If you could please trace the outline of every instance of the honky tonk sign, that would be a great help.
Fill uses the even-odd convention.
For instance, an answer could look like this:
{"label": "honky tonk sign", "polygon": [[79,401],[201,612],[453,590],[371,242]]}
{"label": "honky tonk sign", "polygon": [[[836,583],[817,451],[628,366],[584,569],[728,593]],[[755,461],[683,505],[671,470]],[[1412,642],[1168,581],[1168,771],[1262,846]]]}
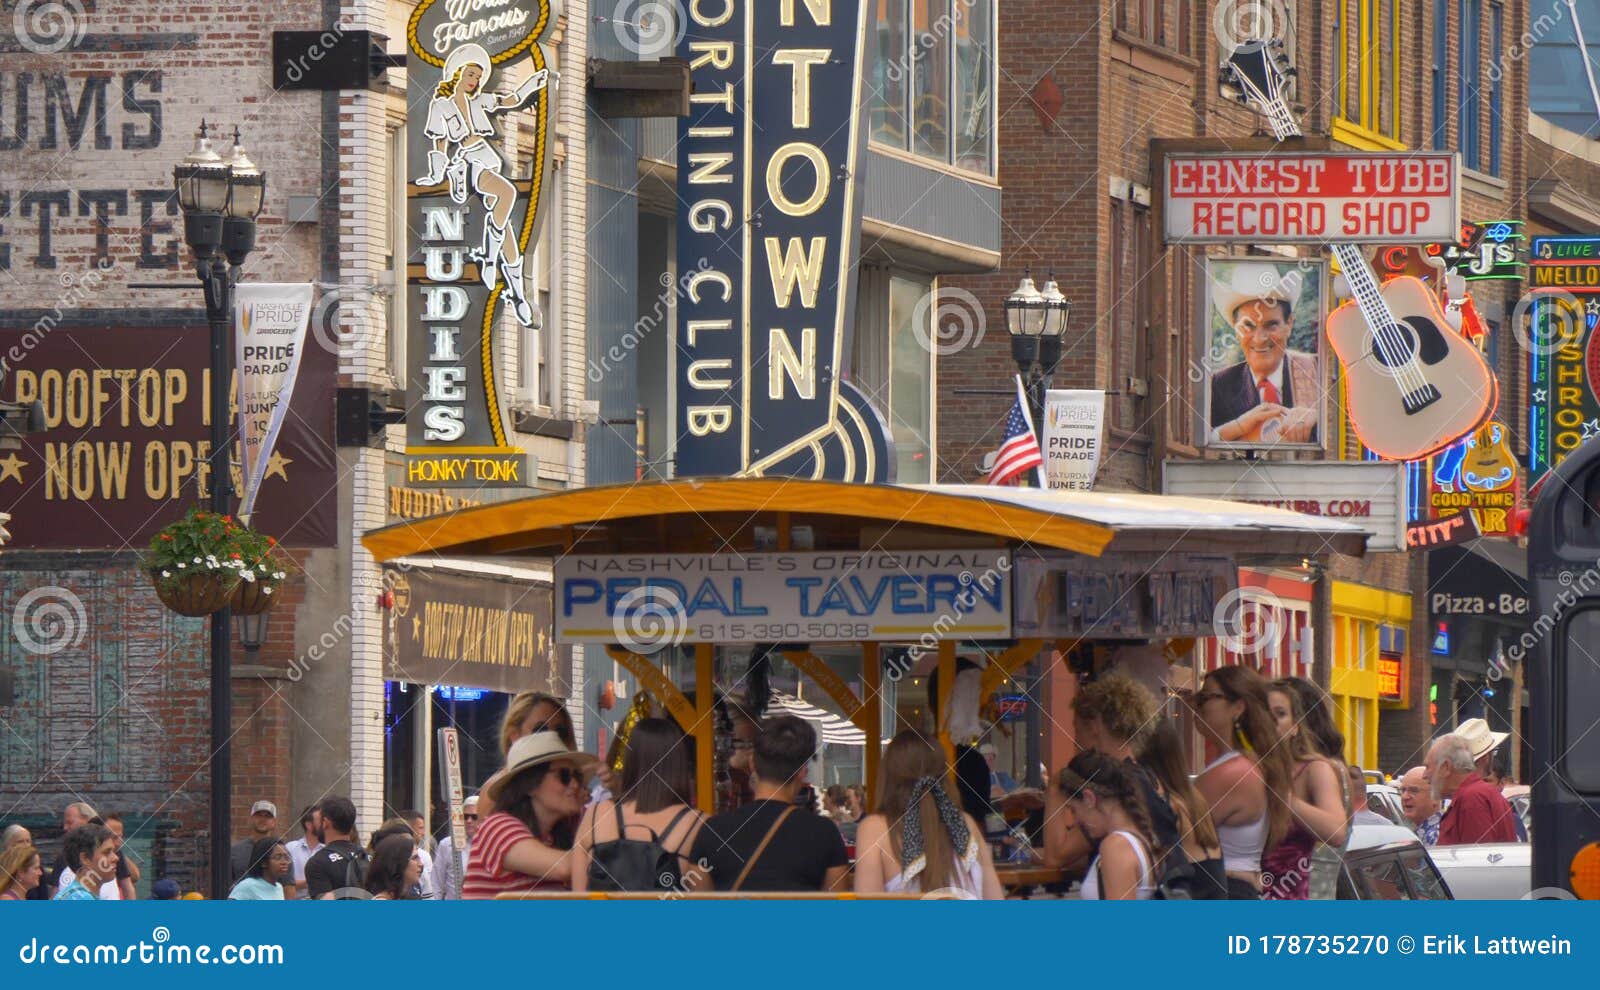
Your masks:
{"label": "honky tonk sign", "polygon": [[551,30],[557,14],[553,0],[422,0],[407,24],[408,61],[408,349],[407,484],[420,487],[532,486],[527,454],[508,442],[496,356],[499,335],[514,327],[532,327],[542,320],[529,289],[528,247],[539,225],[551,178],[551,97],[555,82],[539,40]]}

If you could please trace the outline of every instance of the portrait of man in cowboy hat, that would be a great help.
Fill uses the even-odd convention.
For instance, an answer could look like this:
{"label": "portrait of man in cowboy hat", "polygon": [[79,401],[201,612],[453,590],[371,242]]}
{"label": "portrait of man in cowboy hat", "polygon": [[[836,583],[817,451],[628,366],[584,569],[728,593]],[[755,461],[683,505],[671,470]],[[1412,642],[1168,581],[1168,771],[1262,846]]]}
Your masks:
{"label": "portrait of man in cowboy hat", "polygon": [[1207,370],[1207,419],[1210,443],[1241,445],[1318,444],[1325,392],[1320,354],[1321,266],[1313,263],[1208,259]]}

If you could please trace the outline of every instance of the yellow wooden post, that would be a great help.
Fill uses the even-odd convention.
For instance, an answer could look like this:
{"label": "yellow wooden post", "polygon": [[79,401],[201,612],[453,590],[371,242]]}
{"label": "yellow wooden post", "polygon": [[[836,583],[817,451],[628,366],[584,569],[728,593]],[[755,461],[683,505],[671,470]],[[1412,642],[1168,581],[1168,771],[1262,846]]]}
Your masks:
{"label": "yellow wooden post", "polygon": [[697,804],[703,813],[710,814],[715,811],[714,777],[714,668],[715,646],[703,643],[695,646],[696,670],[696,718],[693,733],[696,745],[696,770]]}
{"label": "yellow wooden post", "polygon": [[956,646],[954,640],[945,638],[938,643],[937,667],[938,675],[938,694],[935,714],[938,737],[945,751],[947,760],[953,767],[955,758],[955,744],[948,734],[947,713],[956,674]]}
{"label": "yellow wooden post", "polygon": [[866,742],[864,791],[867,810],[874,808],[875,792],[878,781],[882,731],[882,677],[879,643],[875,642],[863,643],[863,711]]}

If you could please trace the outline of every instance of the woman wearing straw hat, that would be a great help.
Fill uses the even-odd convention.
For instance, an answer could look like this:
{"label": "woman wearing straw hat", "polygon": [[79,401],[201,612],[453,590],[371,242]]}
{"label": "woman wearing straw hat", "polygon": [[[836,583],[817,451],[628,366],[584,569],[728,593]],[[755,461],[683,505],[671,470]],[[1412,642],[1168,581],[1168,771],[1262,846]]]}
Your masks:
{"label": "woman wearing straw hat", "polygon": [[1244,360],[1209,376],[1210,422],[1216,442],[1316,443],[1316,429],[1322,394],[1316,356],[1287,349],[1294,326],[1293,307],[1299,302],[1303,281],[1301,273],[1258,261],[1221,266],[1227,273],[1223,280],[1212,282],[1211,295],[1215,308],[1235,334]]}
{"label": "woman wearing straw hat", "polygon": [[[515,231],[506,230],[518,197],[513,183],[504,176],[502,159],[490,143],[496,133],[489,117],[521,108],[546,86],[549,71],[542,69],[530,75],[515,91],[505,94],[486,92],[492,62],[483,46],[466,43],[449,55],[428,112],[424,134],[433,144],[427,155],[429,174],[417,180],[417,185],[434,186],[448,180],[451,197],[456,204],[465,204],[469,187],[478,194],[485,210],[483,246],[474,256],[481,264],[481,281],[493,292],[503,273],[506,294],[521,325],[533,326],[536,316],[525,292],[522,255]],[[456,148],[453,156],[446,151],[453,144]]]}
{"label": "woman wearing straw hat", "polygon": [[472,845],[462,890],[462,899],[483,899],[509,892],[567,889],[571,874],[571,851],[574,839],[573,822],[582,811],[587,800],[586,779],[598,761],[594,756],[569,749],[555,732],[538,731],[515,740],[508,754],[506,769],[485,785],[482,794],[498,810],[481,821]]}

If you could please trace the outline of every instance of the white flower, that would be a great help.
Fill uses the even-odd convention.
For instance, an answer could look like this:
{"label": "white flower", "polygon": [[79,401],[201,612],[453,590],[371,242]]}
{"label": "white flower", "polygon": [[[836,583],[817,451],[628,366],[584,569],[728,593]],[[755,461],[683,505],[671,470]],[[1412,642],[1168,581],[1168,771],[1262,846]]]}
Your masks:
{"label": "white flower", "polygon": [[253,582],[255,579],[254,574],[248,570],[244,570],[241,575],[244,581],[249,582]]}
{"label": "white flower", "polygon": [[164,578],[169,578],[172,576],[170,571],[163,570],[160,575]]}
{"label": "white flower", "polygon": [[195,564],[199,564],[202,563],[202,558],[198,557],[194,557],[192,562]]}
{"label": "white flower", "polygon": [[273,588],[270,586],[263,586],[262,591],[263,595],[269,595],[273,592]]}
{"label": "white flower", "polygon": [[182,562],[178,562],[176,566],[181,570],[187,566]]}
{"label": "white flower", "polygon": [[273,575],[274,579],[279,580],[283,580],[286,576],[286,572],[278,571]]}

